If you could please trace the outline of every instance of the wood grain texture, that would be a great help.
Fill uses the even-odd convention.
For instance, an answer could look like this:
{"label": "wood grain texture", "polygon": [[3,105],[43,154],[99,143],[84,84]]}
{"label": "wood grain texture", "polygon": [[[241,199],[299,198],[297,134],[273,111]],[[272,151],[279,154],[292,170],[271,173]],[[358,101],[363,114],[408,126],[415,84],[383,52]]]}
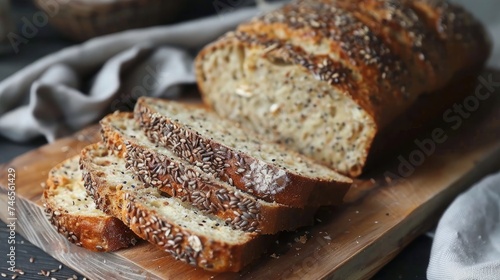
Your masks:
{"label": "wood grain texture", "polygon": [[[7,167],[16,168],[18,226],[17,230],[31,242],[68,266],[92,279],[178,279],[182,278],[191,279],[233,279],[242,277],[249,279],[313,279],[320,278],[343,279],[366,279],[373,275],[416,237],[435,224],[441,213],[454,198],[477,180],[500,167],[500,94],[491,94],[491,98],[480,102],[479,109],[472,112],[459,128],[452,129],[444,123],[439,125],[447,130],[448,139],[443,144],[437,144],[436,152],[425,158],[424,163],[416,168],[411,176],[387,182],[384,175],[388,171],[397,174],[399,160],[395,158],[388,159],[364,179],[358,180],[346,197],[346,203],[343,207],[321,209],[317,217],[317,225],[291,233],[285,233],[280,236],[279,243],[258,261],[240,273],[215,274],[191,267],[179,262],[155,247],[141,241],[138,246],[113,253],[94,253],[70,244],[52,228],[44,216],[40,205],[41,183],[45,181],[48,172],[53,165],[78,152],[85,145],[98,140],[96,127],[85,130],[73,137],[63,139],[18,157],[0,170],[0,200],[3,208],[6,202]],[[417,147],[410,145],[409,149],[400,152],[405,159]],[[2,220],[7,221],[5,211],[0,211]],[[499,82],[500,76],[497,72],[492,80]]]}

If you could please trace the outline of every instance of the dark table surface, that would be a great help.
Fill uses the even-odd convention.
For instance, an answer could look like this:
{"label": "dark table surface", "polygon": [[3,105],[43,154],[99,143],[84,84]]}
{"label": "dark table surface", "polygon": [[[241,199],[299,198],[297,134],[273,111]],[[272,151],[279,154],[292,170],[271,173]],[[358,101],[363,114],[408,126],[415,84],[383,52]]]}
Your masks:
{"label": "dark table surface", "polygon": [[[62,279],[75,278],[82,279],[83,276],[66,267],[46,253],[35,246],[18,234],[16,238],[16,266],[20,271],[13,273],[8,271],[7,256],[9,245],[7,241],[9,232],[6,224],[0,221],[0,278],[13,279],[13,275],[17,275],[17,279]],[[0,44],[0,81],[37,59],[45,55],[70,45],[74,43],[60,37],[57,32],[48,25],[39,29],[39,33],[26,44],[21,45],[19,53],[14,54],[9,44]],[[399,255],[379,272],[373,279],[425,279],[427,264],[428,264],[432,239],[424,235],[419,237],[413,242]],[[18,155],[45,144],[45,140],[41,138],[25,143],[16,143],[0,136],[0,163],[6,163]],[[36,11],[31,1],[15,0],[12,4],[12,12],[15,24],[19,28],[22,24],[22,17],[31,18]],[[204,0],[203,4],[198,3],[191,9],[184,14],[184,19],[197,17],[215,12],[211,1]],[[41,275],[43,270],[51,274],[47,276]]]}

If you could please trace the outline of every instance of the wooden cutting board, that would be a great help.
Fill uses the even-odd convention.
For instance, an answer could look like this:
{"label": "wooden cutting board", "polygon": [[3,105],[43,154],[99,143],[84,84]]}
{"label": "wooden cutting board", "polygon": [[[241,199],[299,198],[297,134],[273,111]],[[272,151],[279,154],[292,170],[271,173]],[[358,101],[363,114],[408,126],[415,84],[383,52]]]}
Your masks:
{"label": "wooden cutting board", "polygon": [[[214,274],[182,264],[145,241],[137,246],[114,253],[94,253],[70,244],[52,228],[43,214],[40,199],[43,183],[51,167],[66,158],[79,152],[82,147],[98,140],[98,128],[94,126],[74,135],[25,154],[2,166],[0,173],[0,199],[3,210],[7,203],[8,168],[15,169],[17,228],[19,233],[66,265],[92,279],[209,279],[213,278],[232,279],[242,276],[248,279],[312,279],[321,278],[344,279],[364,279],[373,275],[416,237],[434,225],[442,212],[453,199],[473,183],[488,173],[500,169],[500,88],[493,88],[496,92],[484,101],[479,101],[479,108],[470,112],[470,116],[461,118],[462,124],[456,128],[458,118],[442,122],[434,128],[443,128],[448,139],[442,143],[436,143],[436,151],[423,158],[423,163],[418,162],[418,147],[413,143],[399,155],[411,162],[409,155],[413,152],[415,165],[399,170],[402,161],[396,156],[387,159],[374,171],[364,179],[358,180],[346,197],[346,203],[343,207],[322,209],[318,215],[317,224],[294,233],[284,233],[279,238],[279,243],[258,261],[240,273]],[[404,175],[400,180],[389,180],[388,173]],[[7,223],[7,212],[1,210],[1,219]],[[498,74],[493,81],[500,81]],[[469,98],[469,103],[474,93],[470,93]],[[458,115],[453,113],[450,118]]]}

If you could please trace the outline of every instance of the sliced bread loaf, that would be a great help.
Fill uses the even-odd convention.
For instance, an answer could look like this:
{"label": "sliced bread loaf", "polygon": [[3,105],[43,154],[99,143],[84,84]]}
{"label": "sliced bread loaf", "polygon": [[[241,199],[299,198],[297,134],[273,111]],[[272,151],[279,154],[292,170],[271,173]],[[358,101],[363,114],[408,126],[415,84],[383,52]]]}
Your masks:
{"label": "sliced bread loaf", "polygon": [[51,223],[56,227],[57,231],[65,236],[67,240],[77,245],[93,251],[112,251],[132,245],[136,243],[136,237],[134,233],[118,219],[104,213],[97,208],[92,198],[87,195],[83,183],[82,176],[79,166],[79,156],[74,156],[55,166],[49,173],[46,187],[43,192],[42,198],[44,203],[45,210]]}
{"label": "sliced bread loaf", "polygon": [[158,145],[167,148],[180,157],[199,167],[205,172],[236,187],[264,200],[271,202],[275,202],[296,207],[333,202],[340,203],[352,182],[352,180],[301,155],[286,149],[282,146],[267,142],[262,137],[240,128],[237,124],[221,118],[215,114],[199,106],[171,101],[140,97],[135,108],[135,118],[140,122],[140,126],[146,134],[149,139]]}
{"label": "sliced bread loaf", "polygon": [[477,73],[487,59],[491,48],[487,34],[479,21],[461,7],[446,0],[295,0],[277,10],[258,16],[200,51],[195,64],[198,83],[205,103],[214,109],[219,115],[239,122],[246,128],[263,134],[346,174],[357,176],[361,174],[375,137],[385,129],[392,129],[391,124],[413,104],[420,95],[438,90],[465,73]]}
{"label": "sliced bread loaf", "polygon": [[116,113],[101,119],[101,132],[103,140],[108,149],[117,151],[118,155],[125,157],[127,164],[127,168],[131,169],[145,183],[155,187],[168,194],[190,204],[205,214],[211,214],[221,217],[228,224],[237,229],[252,232],[259,232],[265,234],[271,234],[286,230],[294,230],[302,226],[311,225],[317,207],[294,208],[273,202],[264,201],[242,191],[205,173],[200,167],[191,164],[181,159],[165,148],[152,143],[141,130],[133,118],[133,113]]}
{"label": "sliced bread loaf", "polygon": [[189,206],[173,198],[162,196],[156,188],[147,187],[126,169],[125,160],[112,153],[102,144],[94,144],[82,150],[80,162],[87,191],[92,194],[100,209],[119,218],[139,236],[158,246],[178,259],[191,265],[214,271],[239,271],[247,264],[262,254],[271,239],[267,236],[235,230],[216,217],[204,215]]}

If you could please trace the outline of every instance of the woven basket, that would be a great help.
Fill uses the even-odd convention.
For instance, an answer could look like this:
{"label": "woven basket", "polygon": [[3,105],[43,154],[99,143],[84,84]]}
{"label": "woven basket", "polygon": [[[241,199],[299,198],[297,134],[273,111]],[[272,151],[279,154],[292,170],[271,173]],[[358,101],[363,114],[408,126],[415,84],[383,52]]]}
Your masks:
{"label": "woven basket", "polygon": [[181,3],[186,1],[170,0],[66,0],[62,1],[54,0],[34,0],[37,6],[49,16],[49,22],[57,29],[66,36],[77,41],[83,41],[93,37],[129,29],[144,27],[165,23],[173,20],[178,12],[181,8]]}

